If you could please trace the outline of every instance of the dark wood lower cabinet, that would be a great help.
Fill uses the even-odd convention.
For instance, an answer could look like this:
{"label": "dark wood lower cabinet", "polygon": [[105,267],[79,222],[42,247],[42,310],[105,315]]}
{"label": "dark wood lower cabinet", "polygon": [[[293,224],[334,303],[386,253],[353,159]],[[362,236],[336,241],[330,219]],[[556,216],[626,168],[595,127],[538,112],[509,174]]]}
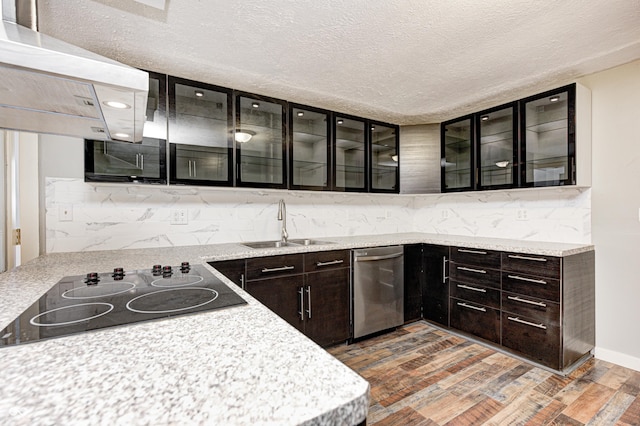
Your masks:
{"label": "dark wood lower cabinet", "polygon": [[502,315],[502,328],[503,332],[502,345],[546,366],[555,369],[561,368],[560,363],[560,327],[549,323],[545,323],[534,318],[525,317],[503,312]]}
{"label": "dark wood lower cabinet", "polygon": [[249,281],[246,284],[246,291],[279,316],[301,331],[304,331],[304,322],[298,312],[304,308],[300,306],[301,297],[299,291],[304,288],[303,274],[286,277],[274,278],[261,280]]}
{"label": "dark wood lower cabinet", "polygon": [[306,300],[304,330],[306,335],[320,345],[325,346],[347,341],[350,337],[349,284],[350,272],[349,268],[342,268],[327,271],[305,274],[305,291],[304,296]]}
{"label": "dark wood lower cabinet", "polygon": [[423,255],[423,244],[404,245],[404,319],[405,323],[421,319],[423,314],[422,310],[423,306],[423,291],[425,284],[425,275]]}
{"label": "dark wood lower cabinet", "polygon": [[448,277],[449,247],[445,246],[431,245],[425,244],[423,248],[424,269],[423,306],[423,315],[425,319],[432,321],[445,326],[449,326],[449,281]]}
{"label": "dark wood lower cabinet", "polygon": [[500,334],[501,330],[500,321],[500,313],[499,309],[495,309],[470,302],[465,300],[452,298],[450,300],[450,326],[494,343],[500,343]]}

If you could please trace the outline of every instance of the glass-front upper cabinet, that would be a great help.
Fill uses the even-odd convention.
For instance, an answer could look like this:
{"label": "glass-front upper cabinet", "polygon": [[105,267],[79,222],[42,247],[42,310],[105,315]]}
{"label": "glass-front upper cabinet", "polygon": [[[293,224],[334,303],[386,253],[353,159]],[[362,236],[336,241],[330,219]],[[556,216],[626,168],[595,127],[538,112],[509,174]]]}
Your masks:
{"label": "glass-front upper cabinet", "polygon": [[478,189],[496,189],[513,187],[517,180],[517,133],[516,104],[512,103],[481,112],[476,114],[476,126],[478,130],[477,140],[478,174],[478,180],[477,185]]}
{"label": "glass-front upper cabinet", "polygon": [[473,189],[475,184],[474,177],[474,157],[473,146],[474,124],[473,116],[467,116],[455,120],[442,123],[441,128],[441,166],[442,192],[460,191]]}
{"label": "glass-front upper cabinet", "polygon": [[294,189],[326,190],[331,188],[330,163],[330,116],[329,112],[304,106],[290,104],[290,128],[291,142],[289,147],[290,151],[290,157],[289,188]]}
{"label": "glass-front upper cabinet", "polygon": [[115,141],[107,141],[85,140],[85,181],[92,182],[115,182],[166,183],[166,131],[167,127],[166,116],[166,75],[149,72],[149,90],[145,122],[143,130],[143,139],[141,143],[135,143]]}
{"label": "glass-front upper cabinet", "polygon": [[371,192],[399,192],[399,143],[398,130],[397,126],[373,122],[370,122],[371,158]]}
{"label": "glass-front upper cabinet", "polygon": [[575,162],[575,84],[528,98],[521,101],[520,115],[521,133],[521,157],[523,164],[521,172],[521,186],[547,186],[575,184],[575,176],[574,172]]}
{"label": "glass-front upper cabinet", "polygon": [[194,184],[231,186],[233,182],[233,135],[230,131],[233,127],[231,98],[231,90],[179,78],[169,77],[169,109],[170,113],[169,128],[170,156],[170,184]]}
{"label": "glass-front upper cabinet", "polygon": [[334,189],[348,191],[359,191],[364,192],[367,188],[366,142],[367,136],[367,123],[363,120],[339,115],[334,117],[335,138],[334,142],[335,168],[335,179]]}
{"label": "glass-front upper cabinet", "polygon": [[286,188],[286,116],[285,111],[287,102],[248,94],[241,94],[236,97],[236,124],[234,133],[237,161],[237,185],[242,186],[280,188]]}

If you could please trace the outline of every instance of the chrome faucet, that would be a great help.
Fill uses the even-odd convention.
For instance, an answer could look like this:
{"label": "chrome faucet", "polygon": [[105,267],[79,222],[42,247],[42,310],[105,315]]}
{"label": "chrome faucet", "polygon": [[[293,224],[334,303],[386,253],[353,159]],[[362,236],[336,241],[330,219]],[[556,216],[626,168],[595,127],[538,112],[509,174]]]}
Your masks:
{"label": "chrome faucet", "polygon": [[278,214],[277,219],[282,222],[281,235],[281,241],[282,243],[286,243],[288,238],[288,235],[286,227],[286,207],[285,203],[283,199],[279,200]]}

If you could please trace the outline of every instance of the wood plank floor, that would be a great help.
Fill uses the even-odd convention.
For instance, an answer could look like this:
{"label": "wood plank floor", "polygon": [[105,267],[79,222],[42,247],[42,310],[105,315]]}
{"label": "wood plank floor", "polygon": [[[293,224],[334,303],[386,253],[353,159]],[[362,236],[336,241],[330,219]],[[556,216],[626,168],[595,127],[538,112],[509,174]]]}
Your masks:
{"label": "wood plank floor", "polygon": [[402,327],[393,332],[353,344],[330,348],[329,352],[369,381],[371,388],[371,403],[366,425],[422,425],[426,426],[447,425],[640,425],[640,373],[604,361],[591,359],[568,376],[563,377],[465,339],[435,328],[422,320]]}

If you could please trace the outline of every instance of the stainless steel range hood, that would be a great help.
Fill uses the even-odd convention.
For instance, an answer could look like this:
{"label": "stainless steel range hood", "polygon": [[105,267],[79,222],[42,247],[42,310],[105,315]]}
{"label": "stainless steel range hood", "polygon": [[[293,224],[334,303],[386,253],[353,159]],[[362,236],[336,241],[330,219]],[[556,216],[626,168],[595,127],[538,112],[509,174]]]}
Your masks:
{"label": "stainless steel range hood", "polygon": [[[147,101],[148,81],[147,73],[53,38],[11,21],[17,16],[14,1],[2,0],[3,18],[0,30],[0,128],[41,133],[49,133],[101,140],[113,139],[134,142],[141,142]],[[112,101],[122,108],[109,106]],[[35,23],[32,13],[30,20]]]}

